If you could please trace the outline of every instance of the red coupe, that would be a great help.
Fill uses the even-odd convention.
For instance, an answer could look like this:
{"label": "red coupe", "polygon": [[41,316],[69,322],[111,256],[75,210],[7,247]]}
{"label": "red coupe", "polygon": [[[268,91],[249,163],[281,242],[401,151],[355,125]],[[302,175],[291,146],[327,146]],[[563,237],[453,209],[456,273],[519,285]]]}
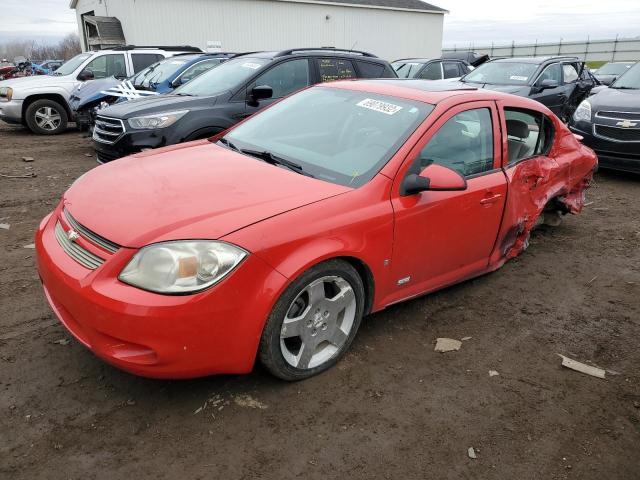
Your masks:
{"label": "red coupe", "polygon": [[73,183],[54,212],[43,220],[36,235],[39,271],[48,300],[63,324],[79,341],[104,360],[124,370],[148,377],[181,378],[220,373],[250,373],[257,357],[274,375],[287,380],[305,379],[334,365],[348,349],[364,316],[388,306],[496,269],[526,248],[531,230],[539,223],[557,224],[563,214],[579,212],[598,159],[546,107],[532,100],[485,90],[429,91],[430,83],[418,80],[341,81],[312,87],[290,96],[217,137],[145,152],[93,169]]}

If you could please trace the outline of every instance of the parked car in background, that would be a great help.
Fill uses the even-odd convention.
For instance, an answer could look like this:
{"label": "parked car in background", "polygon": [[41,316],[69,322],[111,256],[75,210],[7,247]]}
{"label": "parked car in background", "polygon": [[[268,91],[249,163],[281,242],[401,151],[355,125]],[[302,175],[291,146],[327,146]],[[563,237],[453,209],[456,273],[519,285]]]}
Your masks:
{"label": "parked car in background", "polygon": [[[477,89],[429,92],[431,82],[398,79],[335,82],[308,88],[275,104],[216,138],[149,151],[91,170],[73,183],[53,212],[40,223],[35,240],[39,273],[51,308],[75,338],[105,361],[132,373],[151,377],[182,378],[225,373],[249,373],[257,357],[271,373],[284,380],[300,380],[317,374],[336,364],[349,348],[365,315],[402,301],[496,270],[527,247],[531,230],[540,222],[556,223],[563,213],[580,213],[597,158],[543,105],[525,98]],[[255,63],[280,57],[272,55],[233,59],[208,73],[219,71],[238,61]],[[294,56],[291,61],[322,65],[322,58]],[[237,80],[241,72],[234,67],[228,74]],[[347,67],[343,64],[329,74],[333,77]],[[287,66],[295,72],[304,63]]]}
{"label": "parked car in background", "polygon": [[572,131],[584,137],[582,142],[594,149],[599,159],[599,165],[604,168],[631,172],[640,173],[640,63],[637,63],[625,73],[618,78],[610,87],[602,89],[582,102],[574,113],[570,126]]}
{"label": "parked car in background", "polygon": [[605,85],[611,85],[617,78],[623,74],[633,66],[635,62],[609,62],[593,72],[593,74],[597,80],[601,83]]}
{"label": "parked car in background", "polygon": [[124,46],[111,49],[81,53],[66,62],[51,75],[12,79],[0,82],[0,119],[8,123],[25,125],[33,132],[39,134],[57,134],[66,131],[68,122],[73,120],[73,114],[68,104],[69,96],[82,82],[114,76],[130,76],[163,58],[186,52],[202,52],[196,47],[146,47]]}
{"label": "parked car in background", "polygon": [[460,87],[466,86],[489,89],[531,98],[540,102],[549,108],[564,121],[568,121],[579,103],[586,97],[597,82],[585,68],[584,63],[575,57],[528,57],[524,58],[507,58],[490,60],[460,79]]}
{"label": "parked car in background", "polygon": [[4,80],[4,79],[9,77],[11,73],[15,68],[15,65],[12,63],[7,61],[3,61],[1,62],[0,63],[0,81]]}
{"label": "parked car in background", "polygon": [[48,60],[39,64],[34,64],[33,69],[35,74],[49,74],[54,72],[65,62],[62,60]]}
{"label": "parked car in background", "polygon": [[481,55],[470,52],[455,52],[437,59],[415,58],[402,59],[394,61],[392,65],[399,78],[413,78],[431,80],[458,78],[468,73],[481,64],[485,62],[490,58],[486,55]]}
{"label": "parked car in background", "polygon": [[286,95],[313,84],[343,79],[388,77],[395,78],[396,74],[388,62],[366,52],[343,51],[330,48],[320,49],[293,49],[277,52],[259,52],[236,57],[201,75],[187,84],[176,89],[170,94],[138,99],[104,108],[97,116],[93,133],[94,145],[99,162],[107,162],[146,149],[160,147],[211,136],[228,128]]}
{"label": "parked car in background", "polygon": [[81,84],[71,95],[69,103],[76,120],[76,124],[80,130],[92,129],[94,124],[97,111],[114,103],[157,94],[168,93],[206,71],[235,56],[237,54],[220,52],[203,54],[180,54],[160,61],[151,65],[128,79],[124,79],[114,76]]}

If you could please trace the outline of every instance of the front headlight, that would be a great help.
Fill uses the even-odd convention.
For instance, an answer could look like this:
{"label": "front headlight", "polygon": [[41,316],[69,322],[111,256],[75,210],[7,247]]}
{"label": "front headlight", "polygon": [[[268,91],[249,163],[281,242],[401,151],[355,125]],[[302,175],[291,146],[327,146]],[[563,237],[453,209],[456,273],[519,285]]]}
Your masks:
{"label": "front headlight", "polygon": [[580,104],[574,113],[573,118],[576,122],[584,121],[589,123],[591,120],[591,113],[592,115],[591,105],[588,100],[583,100]]}
{"label": "front headlight", "polygon": [[10,87],[0,87],[0,100],[7,101],[11,101],[13,93],[13,89]]}
{"label": "front headlight", "polygon": [[186,114],[189,110],[184,110],[180,111],[168,112],[137,117],[134,117],[128,120],[129,125],[134,129],[155,129],[168,127],[176,122]]}
{"label": "front headlight", "polygon": [[175,241],[153,244],[143,248],[135,255],[119,275],[119,280],[136,287],[158,293],[167,294],[183,294],[194,293],[205,289],[217,283],[237,267],[248,254],[245,250],[233,245],[218,241],[190,240],[188,241]]}

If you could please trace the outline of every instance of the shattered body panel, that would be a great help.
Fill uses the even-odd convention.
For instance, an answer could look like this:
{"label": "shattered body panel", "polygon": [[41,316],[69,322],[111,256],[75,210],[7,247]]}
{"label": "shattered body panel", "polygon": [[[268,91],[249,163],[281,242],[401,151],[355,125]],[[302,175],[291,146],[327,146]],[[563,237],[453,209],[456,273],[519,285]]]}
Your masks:
{"label": "shattered body panel", "polygon": [[[493,254],[491,262],[495,268],[499,268],[506,261],[516,256],[527,248],[530,234],[544,210],[552,200],[556,199],[556,206],[564,213],[579,214],[584,206],[584,191],[590,185],[597,162],[597,158],[594,152],[580,143],[574,134],[555,116],[549,114],[549,118],[554,122],[555,140],[548,155],[528,159],[504,170],[507,177],[508,195],[496,249]],[[503,142],[503,158],[508,158],[506,138]],[[504,124],[503,131],[507,131]]]}

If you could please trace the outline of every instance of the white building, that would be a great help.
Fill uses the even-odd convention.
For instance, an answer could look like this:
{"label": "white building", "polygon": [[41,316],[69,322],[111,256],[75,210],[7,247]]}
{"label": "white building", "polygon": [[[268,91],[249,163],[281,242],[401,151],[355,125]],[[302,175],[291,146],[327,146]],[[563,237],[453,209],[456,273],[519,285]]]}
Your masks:
{"label": "white building", "polygon": [[298,47],[331,47],[368,51],[389,60],[406,57],[437,57],[441,54],[443,19],[446,10],[418,0],[71,0],[70,7],[75,9],[84,49],[104,48],[116,44],[151,45],[191,45],[203,48],[240,52],[264,50],[279,50]]}

